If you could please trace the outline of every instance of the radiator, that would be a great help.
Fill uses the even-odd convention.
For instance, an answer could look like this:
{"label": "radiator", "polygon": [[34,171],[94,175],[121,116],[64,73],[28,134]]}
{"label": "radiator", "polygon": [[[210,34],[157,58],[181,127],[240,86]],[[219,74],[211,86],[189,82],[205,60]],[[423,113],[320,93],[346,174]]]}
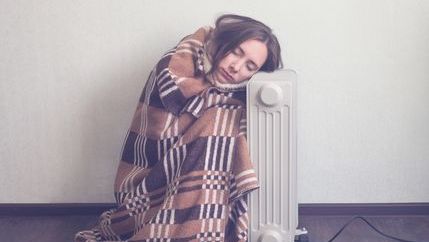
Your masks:
{"label": "radiator", "polygon": [[250,194],[248,201],[250,219],[249,226],[249,241],[254,242],[293,242],[296,235],[304,232],[297,230],[298,220],[297,185],[296,138],[296,73],[291,70],[283,70],[272,73],[257,73],[247,85],[247,134],[251,159],[258,174],[260,189]]}

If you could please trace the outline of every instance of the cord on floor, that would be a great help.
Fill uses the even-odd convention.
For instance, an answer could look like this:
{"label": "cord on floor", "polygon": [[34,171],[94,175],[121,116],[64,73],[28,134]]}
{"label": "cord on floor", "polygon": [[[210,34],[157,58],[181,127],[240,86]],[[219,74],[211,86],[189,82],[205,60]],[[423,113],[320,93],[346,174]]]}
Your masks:
{"label": "cord on floor", "polygon": [[[429,242],[427,241],[415,241],[407,240],[399,238],[389,235],[386,234],[381,231],[374,226],[362,216],[355,216],[349,220],[330,240],[327,242],[331,242],[335,240],[350,223],[357,219],[361,219],[362,220],[375,231],[381,235],[385,237],[389,238],[396,241],[405,242]],[[306,235],[299,235],[295,240],[295,242],[310,242],[309,237]],[[318,242],[316,241],[310,241],[313,242]]]}
{"label": "cord on floor", "polygon": [[[361,216],[355,216],[347,222],[329,241],[327,242],[332,242],[348,225],[356,219],[360,219],[362,220],[374,230],[378,233],[385,237],[398,241],[403,242],[417,242],[419,241],[412,241],[399,238],[389,235],[388,235],[384,233],[379,230],[363,217]],[[421,241],[419,242],[424,242],[425,241]]]}

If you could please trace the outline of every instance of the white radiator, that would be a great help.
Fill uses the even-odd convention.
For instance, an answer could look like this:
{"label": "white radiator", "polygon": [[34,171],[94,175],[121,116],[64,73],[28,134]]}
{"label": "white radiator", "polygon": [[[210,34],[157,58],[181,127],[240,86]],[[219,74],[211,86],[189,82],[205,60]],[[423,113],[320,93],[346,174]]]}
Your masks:
{"label": "white radiator", "polygon": [[298,220],[297,187],[296,140],[296,73],[291,70],[283,70],[272,73],[257,73],[247,85],[247,127],[250,155],[258,174],[260,189],[251,194],[248,202],[250,211],[249,242],[293,242],[296,233],[304,233],[297,230]]}

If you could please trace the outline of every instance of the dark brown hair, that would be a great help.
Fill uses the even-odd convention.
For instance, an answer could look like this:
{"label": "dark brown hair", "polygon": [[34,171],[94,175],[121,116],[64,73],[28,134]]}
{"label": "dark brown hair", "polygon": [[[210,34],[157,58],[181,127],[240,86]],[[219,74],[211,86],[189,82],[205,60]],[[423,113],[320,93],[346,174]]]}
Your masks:
{"label": "dark brown hair", "polygon": [[267,59],[259,70],[265,72],[271,72],[284,67],[281,58],[281,51],[279,43],[276,37],[272,32],[272,29],[261,22],[249,17],[231,14],[226,14],[217,18],[214,31],[213,32],[212,40],[210,51],[213,61],[213,68],[212,70],[216,68],[223,57],[224,57],[246,40],[253,39],[261,41],[267,45],[268,53]]}

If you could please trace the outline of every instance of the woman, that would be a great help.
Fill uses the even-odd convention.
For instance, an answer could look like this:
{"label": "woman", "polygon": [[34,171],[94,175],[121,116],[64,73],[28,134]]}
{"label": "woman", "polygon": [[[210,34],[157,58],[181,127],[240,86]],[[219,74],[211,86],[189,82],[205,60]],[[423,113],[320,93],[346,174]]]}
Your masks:
{"label": "woman", "polygon": [[217,19],[214,29],[210,27],[201,28],[181,40],[177,46],[165,54],[153,69],[147,81],[139,101],[131,126],[126,137],[114,187],[118,207],[105,212],[101,215],[99,224],[91,230],[83,231],[76,234],[75,241],[116,241],[120,240],[135,241],[246,241],[248,220],[245,194],[258,187],[256,176],[249,158],[245,136],[246,122],[245,103],[246,99],[245,84],[258,71],[271,72],[282,67],[279,43],[269,27],[258,21],[247,17],[235,15],[223,15]]}

